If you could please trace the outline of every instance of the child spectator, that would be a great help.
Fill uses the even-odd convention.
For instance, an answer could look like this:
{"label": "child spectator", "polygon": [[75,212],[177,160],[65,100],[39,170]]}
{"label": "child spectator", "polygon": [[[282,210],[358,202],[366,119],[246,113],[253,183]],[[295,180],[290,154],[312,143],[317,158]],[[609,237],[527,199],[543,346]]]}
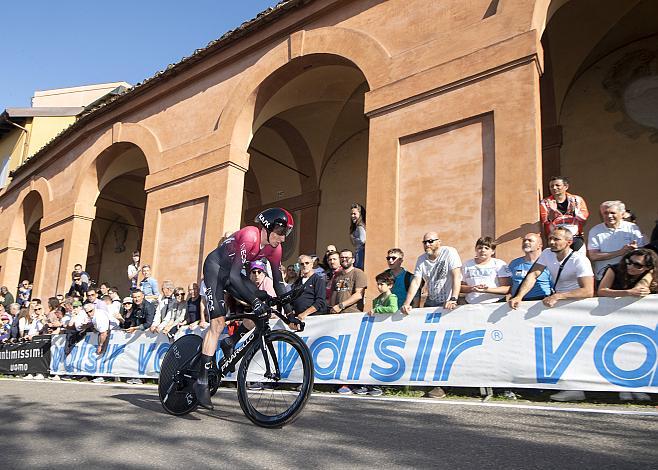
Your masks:
{"label": "child spectator", "polygon": [[32,289],[28,280],[23,280],[18,288],[18,293],[16,301],[20,304],[21,307],[27,307],[31,299]]}
{"label": "child spectator", "polygon": [[465,262],[462,267],[463,278],[461,291],[466,294],[466,302],[470,304],[496,302],[503,298],[509,291],[511,283],[510,278],[511,274],[507,265],[504,261],[493,257],[495,253],[496,245],[491,237],[482,237],[477,240],[475,246],[475,258]]}
{"label": "child spectator", "polygon": [[394,313],[398,311],[398,298],[391,290],[394,284],[394,277],[387,271],[377,275],[375,279],[376,279],[377,288],[380,293],[380,295],[373,299],[373,308],[367,312],[369,316],[374,316],[375,313]]}

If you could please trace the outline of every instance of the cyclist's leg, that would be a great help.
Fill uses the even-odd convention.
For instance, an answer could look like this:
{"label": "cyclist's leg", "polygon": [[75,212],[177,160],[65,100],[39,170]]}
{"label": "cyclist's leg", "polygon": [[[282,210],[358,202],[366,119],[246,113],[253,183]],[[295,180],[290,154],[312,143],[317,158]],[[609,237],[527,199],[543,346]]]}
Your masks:
{"label": "cyclist's leg", "polygon": [[219,337],[224,328],[226,312],[223,297],[224,286],[228,277],[226,269],[222,269],[221,260],[221,254],[217,249],[209,254],[203,265],[204,281],[206,287],[205,292],[207,300],[207,308],[210,320],[210,326],[206,332],[202,347],[202,352],[199,362],[199,376],[194,386],[195,393],[200,405],[208,409],[212,409],[208,380],[208,372],[211,368]]}

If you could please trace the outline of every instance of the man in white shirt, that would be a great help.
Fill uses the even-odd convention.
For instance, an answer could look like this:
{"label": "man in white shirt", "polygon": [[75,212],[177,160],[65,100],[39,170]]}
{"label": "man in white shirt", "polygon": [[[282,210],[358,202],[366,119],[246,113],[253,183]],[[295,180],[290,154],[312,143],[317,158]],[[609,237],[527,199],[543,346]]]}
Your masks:
{"label": "man in white shirt", "polygon": [[594,271],[597,281],[601,280],[607,266],[619,263],[623,255],[643,245],[645,241],[639,227],[636,224],[622,220],[626,210],[624,202],[619,201],[605,201],[600,206],[600,211],[604,222],[595,226],[590,230],[588,240],[588,256],[594,263]]}
{"label": "man in white shirt", "polygon": [[567,229],[559,227],[551,232],[548,240],[549,248],[543,251],[533,268],[526,277],[515,296],[508,301],[512,309],[517,309],[523,297],[531,290],[540,274],[546,269],[550,272],[553,283],[553,293],[542,300],[545,306],[554,307],[559,300],[588,298],[594,296],[594,277],[590,261],[579,252],[574,252],[571,248],[573,237],[572,233]]}
{"label": "man in white shirt", "polygon": [[[524,296],[531,290],[540,274],[546,269],[550,272],[553,283],[553,294],[543,299],[544,306],[553,307],[559,300],[568,299],[576,299],[594,297],[594,276],[590,261],[581,252],[574,252],[571,248],[573,237],[572,233],[566,228],[558,227],[551,232],[548,240],[549,248],[544,250],[523,282],[515,296],[508,301],[512,309],[517,309]],[[584,391],[564,390],[550,396],[550,398],[557,401],[581,401],[585,399]]]}
{"label": "man in white shirt", "polygon": [[428,296],[423,307],[442,307],[449,310],[456,308],[462,279],[461,268],[462,264],[458,253],[454,248],[442,245],[437,232],[429,232],[424,235],[422,242],[425,252],[418,258],[413,279],[410,284],[406,298],[401,308],[403,314],[409,314],[412,308],[411,304],[423,280],[425,281],[428,287]]}
{"label": "man in white shirt", "polygon": [[511,281],[511,273],[506,263],[500,259],[494,258],[496,244],[491,237],[481,237],[476,242],[474,259],[467,260],[461,268],[463,277],[461,291],[466,294],[466,302],[470,304],[496,302],[509,292]]}
{"label": "man in white shirt", "polygon": [[119,325],[117,319],[112,316],[105,309],[97,309],[94,304],[89,303],[84,305],[84,309],[93,325],[95,330],[99,333],[97,352],[98,356],[103,353],[107,345],[111,329],[116,329]]}

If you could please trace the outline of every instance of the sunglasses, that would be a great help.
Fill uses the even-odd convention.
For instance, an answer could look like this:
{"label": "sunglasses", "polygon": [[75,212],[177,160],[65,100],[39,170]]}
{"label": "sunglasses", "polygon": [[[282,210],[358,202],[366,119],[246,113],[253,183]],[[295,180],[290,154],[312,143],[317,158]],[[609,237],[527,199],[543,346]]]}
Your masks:
{"label": "sunglasses", "polygon": [[423,245],[424,244],[431,244],[439,240],[438,237],[437,239],[434,239],[422,240]]}
{"label": "sunglasses", "polygon": [[647,265],[635,262],[630,259],[628,259],[625,261],[627,266],[632,266],[636,268],[637,269],[642,269],[647,268]]}
{"label": "sunglasses", "polygon": [[254,269],[256,270],[252,270],[251,273],[256,274],[260,274],[264,272],[262,270]]}
{"label": "sunglasses", "polygon": [[174,296],[179,297],[186,295],[182,292],[178,292],[180,293],[175,293]]}
{"label": "sunglasses", "polygon": [[398,259],[400,257],[392,256],[388,256],[387,255],[386,260],[390,261],[394,261]]}
{"label": "sunglasses", "polygon": [[312,262],[308,262],[309,261],[305,262],[301,262],[300,264],[303,265],[308,265],[312,264]]}

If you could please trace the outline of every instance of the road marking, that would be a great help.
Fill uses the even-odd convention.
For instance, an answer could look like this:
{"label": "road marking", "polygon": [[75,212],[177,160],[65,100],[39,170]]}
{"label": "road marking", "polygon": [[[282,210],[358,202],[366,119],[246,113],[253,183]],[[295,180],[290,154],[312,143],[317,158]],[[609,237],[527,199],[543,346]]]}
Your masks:
{"label": "road marking", "polygon": [[474,401],[453,400],[449,399],[445,400],[439,399],[424,398],[420,399],[416,398],[394,397],[377,397],[346,395],[337,395],[322,393],[314,393],[311,398],[321,397],[336,399],[351,399],[376,401],[416,403],[425,404],[455,406],[492,407],[535,410],[544,411],[604,414],[633,415],[650,416],[658,416],[658,411],[643,411],[619,410],[588,408],[568,407],[540,405],[520,404],[498,403]]}

